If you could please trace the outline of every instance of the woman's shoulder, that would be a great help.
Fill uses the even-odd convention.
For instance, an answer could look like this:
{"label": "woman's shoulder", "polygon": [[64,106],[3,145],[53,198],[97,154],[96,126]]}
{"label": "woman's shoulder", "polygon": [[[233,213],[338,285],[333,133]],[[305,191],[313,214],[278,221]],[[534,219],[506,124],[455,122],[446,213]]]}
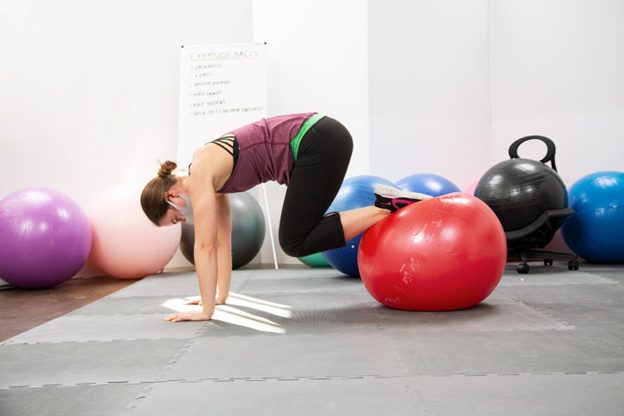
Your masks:
{"label": "woman's shoulder", "polygon": [[229,177],[233,166],[232,156],[223,150],[218,146],[203,146],[195,151],[192,160],[192,175],[194,183],[196,178],[198,182],[211,181],[216,189],[220,189],[221,187]]}

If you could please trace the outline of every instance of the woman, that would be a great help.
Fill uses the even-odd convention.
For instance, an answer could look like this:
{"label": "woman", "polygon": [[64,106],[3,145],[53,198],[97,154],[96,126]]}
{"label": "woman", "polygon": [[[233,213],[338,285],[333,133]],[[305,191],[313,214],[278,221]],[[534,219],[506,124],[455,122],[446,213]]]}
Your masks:
{"label": "woman", "polygon": [[280,245],[288,255],[299,257],[339,247],[400,207],[429,196],[403,192],[391,187],[375,188],[376,205],[345,212],[325,214],[337,193],[347,170],[353,147],[352,139],[346,128],[334,119],[314,113],[305,113],[268,118],[244,126],[200,147],[194,154],[187,176],[176,176],[172,174],[177,165],[169,160],[162,164],[157,176],[146,185],[141,196],[141,204],[146,215],[155,225],[162,226],[188,221],[194,223],[195,231],[194,256],[203,310],[195,312],[175,313],[164,319],[172,322],[211,319],[216,304],[224,304],[228,296],[231,278],[231,225],[227,193],[245,191],[258,184],[271,180],[287,186],[280,222],[279,235]]}

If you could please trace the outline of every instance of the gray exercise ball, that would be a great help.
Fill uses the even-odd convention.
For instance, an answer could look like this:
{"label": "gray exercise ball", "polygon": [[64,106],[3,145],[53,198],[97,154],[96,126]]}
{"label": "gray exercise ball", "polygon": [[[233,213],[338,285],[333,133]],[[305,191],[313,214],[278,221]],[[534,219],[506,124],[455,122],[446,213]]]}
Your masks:
{"label": "gray exercise ball", "polygon": [[[265,237],[265,224],[263,212],[259,204],[251,194],[245,192],[229,194],[229,199],[232,227],[232,268],[235,269],[242,267],[249,263],[259,252]],[[184,223],[182,226],[182,235],[180,245],[180,249],[185,258],[190,262],[194,264],[194,225]]]}

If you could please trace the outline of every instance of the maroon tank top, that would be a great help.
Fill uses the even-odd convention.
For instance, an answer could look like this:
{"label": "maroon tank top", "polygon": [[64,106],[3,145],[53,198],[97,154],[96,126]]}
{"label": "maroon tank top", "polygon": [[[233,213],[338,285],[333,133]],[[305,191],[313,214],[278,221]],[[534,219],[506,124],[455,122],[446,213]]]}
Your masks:
{"label": "maroon tank top", "polygon": [[261,183],[269,181],[275,181],[280,184],[288,185],[293,165],[292,154],[290,143],[298,132],[305,121],[315,113],[306,113],[280,116],[263,119],[229,132],[236,137],[239,148],[238,159],[230,176],[218,193],[226,193],[243,192]]}

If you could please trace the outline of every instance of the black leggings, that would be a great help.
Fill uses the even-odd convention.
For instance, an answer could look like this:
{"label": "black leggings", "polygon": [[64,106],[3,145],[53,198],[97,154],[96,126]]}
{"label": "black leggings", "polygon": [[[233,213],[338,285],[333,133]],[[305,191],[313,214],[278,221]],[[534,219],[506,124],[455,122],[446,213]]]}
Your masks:
{"label": "black leggings", "polygon": [[342,124],[332,118],[324,117],[313,126],[303,137],[299,147],[298,156],[294,166],[286,193],[281,215],[279,231],[280,244],[285,253],[291,256],[300,257],[335,248],[345,246],[345,239],[339,215],[335,213],[324,216],[339,190],[347,170],[353,149],[353,142],[350,134]]}

